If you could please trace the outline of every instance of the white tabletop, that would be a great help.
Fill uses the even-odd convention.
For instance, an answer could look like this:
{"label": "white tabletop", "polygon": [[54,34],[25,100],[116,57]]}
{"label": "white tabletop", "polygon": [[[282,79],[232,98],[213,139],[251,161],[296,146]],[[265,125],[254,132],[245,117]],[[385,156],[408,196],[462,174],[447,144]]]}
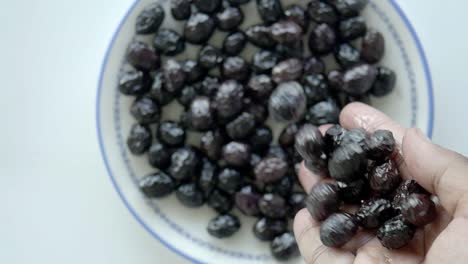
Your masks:
{"label": "white tabletop", "polygon": [[[136,222],[121,202],[111,184],[99,153],[95,125],[95,99],[98,74],[106,48],[116,27],[133,0],[82,0],[78,1],[45,0],[41,1],[2,1],[0,11],[1,35],[0,48],[0,116],[5,122],[0,133],[0,201],[0,263],[140,263],[182,263],[186,262],[159,243]],[[468,2],[460,0],[445,1],[399,0],[420,36],[428,57],[435,88],[435,118],[434,141],[468,155],[468,141],[465,136],[468,118],[465,109],[468,93],[468,80],[466,71],[468,36],[460,21],[467,16]]]}

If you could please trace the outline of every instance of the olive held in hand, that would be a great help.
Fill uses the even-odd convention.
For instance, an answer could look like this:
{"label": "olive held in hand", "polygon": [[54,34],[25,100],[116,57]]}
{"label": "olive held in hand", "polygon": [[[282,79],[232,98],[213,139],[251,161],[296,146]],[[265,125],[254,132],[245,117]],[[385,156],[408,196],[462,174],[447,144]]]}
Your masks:
{"label": "olive held in hand", "polygon": [[195,44],[201,44],[207,41],[212,35],[215,28],[215,24],[212,18],[206,14],[202,13],[195,13],[190,16],[185,25],[184,30],[184,36],[187,42]]}
{"label": "olive held in hand", "polygon": [[400,209],[402,215],[405,220],[417,226],[423,226],[431,222],[435,219],[437,215],[435,203],[431,199],[429,195],[423,194],[413,193],[408,196],[401,204]]}
{"label": "olive held in hand", "polygon": [[325,246],[332,247],[341,247],[353,238],[359,228],[353,216],[347,213],[334,213],[327,218],[320,226],[320,239]]}
{"label": "olive held in hand", "polygon": [[299,83],[292,81],[280,83],[270,97],[269,102],[269,111],[277,121],[295,121],[300,119],[304,114],[306,107],[306,101],[304,93],[302,86]]}
{"label": "olive held in hand", "polygon": [[306,200],[306,205],[309,212],[314,219],[318,221],[321,221],[325,219],[330,215],[338,210],[341,203],[339,193],[339,189],[337,185],[332,183],[320,183],[311,188]]}
{"label": "olive held in hand", "polygon": [[151,132],[148,126],[139,124],[135,124],[131,127],[129,135],[127,139],[127,145],[131,153],[135,155],[140,155],[147,151],[151,144],[152,140]]}
{"label": "olive held in hand", "polygon": [[271,240],[287,231],[287,221],[280,219],[272,219],[265,217],[258,219],[258,221],[254,224],[253,228],[253,232],[256,238],[257,238],[262,241],[271,241]]}
{"label": "olive held in hand", "polygon": [[231,236],[239,230],[241,225],[239,220],[236,216],[229,214],[223,214],[214,218],[208,223],[207,230],[209,234],[215,237],[220,238],[230,237]]}
{"label": "olive held in hand", "polygon": [[250,158],[250,146],[246,144],[240,142],[232,141],[224,146],[222,150],[222,156],[223,160],[225,160],[227,164],[232,166],[243,167],[249,164]]}
{"label": "olive held in hand", "polygon": [[368,201],[361,206],[356,214],[356,218],[358,219],[360,225],[365,228],[370,229],[376,228],[382,225],[386,221],[392,217],[395,216],[396,212],[392,206],[391,201],[384,199],[376,199]]}
{"label": "olive held in hand", "polygon": [[156,32],[159,28],[163,21],[165,17],[165,13],[163,7],[158,3],[151,3],[143,9],[143,11],[137,16],[136,21],[135,29],[137,34],[150,34]]}
{"label": "olive held in hand", "polygon": [[382,161],[390,157],[393,152],[395,148],[395,140],[391,131],[385,130],[377,130],[370,136],[367,142],[368,152],[368,158],[377,161]]}
{"label": "olive held in hand", "polygon": [[306,112],[305,119],[308,122],[318,126],[321,125],[333,123],[337,123],[339,119],[340,109],[336,103],[332,100],[327,100],[315,104],[309,108]]}
{"label": "olive held in hand", "polygon": [[261,197],[261,194],[257,192],[253,186],[249,185],[243,187],[237,192],[236,193],[234,197],[236,207],[245,215],[252,216],[256,216],[260,214],[260,211],[258,207],[258,203]]}
{"label": "olive held in hand", "polygon": [[195,183],[186,183],[188,184],[183,184],[178,187],[176,191],[176,196],[181,203],[185,206],[192,208],[195,207],[199,207],[203,205],[204,201],[204,197],[202,192],[197,186]]}
{"label": "olive held in hand", "polygon": [[414,180],[404,180],[398,187],[395,191],[393,197],[392,204],[396,209],[400,209],[401,205],[404,201],[410,195],[414,193],[421,194],[430,194],[427,191]]}
{"label": "olive held in hand", "polygon": [[382,164],[372,167],[368,174],[370,187],[375,191],[383,194],[388,193],[392,191],[398,187],[402,180],[399,173],[397,166],[394,161],[390,160]]}
{"label": "olive held in hand", "polygon": [[342,139],[347,132],[347,130],[339,125],[335,125],[331,126],[326,132],[323,138],[325,143],[327,152],[331,154],[336,148],[340,146]]}
{"label": "olive held in hand", "polygon": [[271,252],[274,257],[279,260],[287,260],[299,254],[299,250],[294,236],[291,232],[287,232],[274,238],[270,245]]}
{"label": "olive held in hand", "polygon": [[257,182],[258,181],[261,183],[267,183],[274,182],[280,179],[285,176],[288,170],[288,164],[284,161],[278,158],[273,157],[263,159],[260,163],[258,163],[254,170]]}
{"label": "olive held in hand", "polygon": [[300,128],[295,137],[295,148],[297,152],[301,155],[304,160],[317,158],[321,158],[324,154],[323,152],[325,145],[322,135],[317,126],[306,124]]}
{"label": "olive held in hand", "polygon": [[342,182],[338,181],[337,184],[340,190],[340,197],[345,203],[349,203],[352,204],[359,203],[368,196],[369,192],[369,190],[368,183],[363,179],[357,179],[357,180],[350,182]]}
{"label": "olive held in hand", "polygon": [[164,197],[171,193],[175,189],[175,184],[174,180],[170,176],[163,172],[158,172],[153,174],[146,176],[139,181],[139,187],[142,192],[148,197],[153,198],[159,198]]}
{"label": "olive held in hand", "polygon": [[397,249],[402,247],[409,243],[412,239],[415,233],[416,229],[413,225],[405,221],[401,215],[393,218],[384,223],[377,231],[377,236],[383,246],[389,249]]}
{"label": "olive held in hand", "polygon": [[328,167],[329,172],[331,177],[339,181],[349,182],[355,180],[360,177],[362,177],[367,165],[367,161],[366,154],[362,148],[356,143],[349,143],[351,144],[343,145],[336,149],[329,160]]}
{"label": "olive held in hand", "polygon": [[363,150],[367,152],[368,146],[368,135],[365,129],[361,128],[353,128],[344,133],[344,134],[341,139],[341,145],[345,145],[349,144],[354,143],[358,144]]}
{"label": "olive held in hand", "polygon": [[278,219],[276,218],[284,218],[288,212],[288,205],[285,200],[284,198],[279,195],[275,194],[267,193],[262,196],[258,202],[258,206],[261,213],[267,217]]}

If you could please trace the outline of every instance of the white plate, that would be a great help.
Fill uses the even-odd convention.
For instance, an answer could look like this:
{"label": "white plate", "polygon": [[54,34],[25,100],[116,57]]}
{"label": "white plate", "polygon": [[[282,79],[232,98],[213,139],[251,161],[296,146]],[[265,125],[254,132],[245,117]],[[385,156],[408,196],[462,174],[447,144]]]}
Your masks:
{"label": "white plate", "polygon": [[[136,16],[152,0],[142,0],[134,3],[120,24],[111,42],[103,63],[97,97],[97,126],[101,152],[111,180],[122,200],[141,225],[157,239],[175,252],[196,263],[223,263],[227,264],[258,263],[275,263],[269,252],[269,244],[258,242],[251,232],[254,218],[241,217],[242,229],[231,238],[220,240],[209,236],[206,231],[206,224],[216,214],[209,208],[188,209],[181,206],[173,195],[160,200],[147,200],[139,191],[136,184],[139,178],[154,171],[147,163],[146,157],[134,157],[128,151],[125,144],[125,139],[133,122],[128,110],[133,98],[120,95],[117,88],[117,78],[127,46],[133,37]],[[372,104],[404,125],[421,127],[431,137],[433,122],[433,104],[431,78],[421,45],[411,25],[394,0],[372,0],[363,12],[369,26],[375,28],[382,32],[386,40],[386,55],[381,63],[396,71],[398,77],[395,91],[390,95],[382,99],[372,99]],[[167,12],[164,26],[177,29],[181,29],[182,23],[171,19],[168,10],[168,0],[161,0]],[[253,3],[241,7],[250,24],[257,15]],[[172,117],[177,116],[177,111],[173,108],[166,110]],[[295,1],[283,1],[284,6]],[[299,263],[300,257],[290,262]]]}

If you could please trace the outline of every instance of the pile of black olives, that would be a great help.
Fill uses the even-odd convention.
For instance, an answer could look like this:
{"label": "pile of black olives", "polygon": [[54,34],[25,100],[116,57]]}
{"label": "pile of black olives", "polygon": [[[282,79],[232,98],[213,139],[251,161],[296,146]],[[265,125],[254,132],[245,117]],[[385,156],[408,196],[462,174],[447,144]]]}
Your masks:
{"label": "pile of black olives", "polygon": [[[149,163],[157,172],[141,179],[140,189],[148,198],[162,198],[174,192],[178,200],[187,207],[199,207],[206,204],[220,214],[208,223],[207,232],[220,239],[231,236],[242,226],[236,214],[258,217],[252,231],[260,241],[270,241],[273,257],[284,260],[298,254],[290,223],[296,212],[305,206],[306,195],[299,186],[295,168],[304,158],[307,167],[313,170],[328,170],[340,183],[326,187],[329,192],[340,192],[340,198],[330,202],[333,206],[320,211],[321,202],[310,208],[322,220],[329,216],[332,208],[338,209],[342,199],[356,200],[372,183],[382,193],[393,190],[400,182],[381,178],[393,172],[394,163],[375,164],[374,173],[376,178],[365,182],[359,173],[367,166],[367,157],[382,159],[388,154],[372,148],[366,149],[350,132],[343,135],[340,129],[323,139],[314,127],[324,124],[337,123],[340,109],[349,102],[358,101],[368,102],[369,96],[385,96],[394,89],[396,77],[392,70],[377,64],[384,55],[385,46],[382,34],[367,27],[360,14],[368,0],[309,0],[307,4],[283,5],[280,0],[223,0],[170,0],[169,15],[159,3],[153,3],[145,7],[136,18],[136,35],[129,45],[118,83],[119,90],[122,94],[135,97],[129,111],[136,121],[130,130],[127,142],[130,152],[135,155],[146,155]],[[247,4],[255,4],[261,23],[246,25],[244,18]],[[166,120],[167,105],[178,105],[184,109],[179,117]],[[183,24],[183,30],[165,27],[163,22],[168,15]],[[391,223],[408,226],[396,218],[385,226],[392,232],[397,232]],[[222,44],[214,44],[214,32],[224,32]],[[337,215],[333,221],[349,222],[349,215]],[[199,143],[189,145],[188,140],[192,134],[199,138]],[[270,124],[283,124],[284,129],[278,132]],[[194,56],[185,52],[189,47],[198,53]],[[411,197],[416,202],[423,198],[419,194]],[[350,223],[348,234],[356,228]],[[327,56],[331,63],[323,63]]]}
{"label": "pile of black olives", "polygon": [[[413,180],[402,180],[395,160],[396,154],[395,140],[392,133],[386,130],[378,130],[369,136],[363,129],[355,129],[347,130],[338,125],[333,126],[327,130],[323,137],[318,128],[312,125],[304,125],[298,132],[296,136],[296,149],[304,159],[305,166],[310,170],[321,174],[328,175],[335,181],[329,181],[317,184],[310,191],[306,199],[307,208],[311,216],[318,221],[322,221],[320,228],[320,237],[323,244],[330,247],[340,247],[352,239],[360,227],[369,230],[377,230],[377,236],[383,246],[390,249],[399,249],[411,241],[417,227],[421,227],[433,221],[437,215],[435,204],[431,199],[431,195]],[[353,205],[358,205],[359,209],[353,213],[346,212],[342,210],[344,204]]]}

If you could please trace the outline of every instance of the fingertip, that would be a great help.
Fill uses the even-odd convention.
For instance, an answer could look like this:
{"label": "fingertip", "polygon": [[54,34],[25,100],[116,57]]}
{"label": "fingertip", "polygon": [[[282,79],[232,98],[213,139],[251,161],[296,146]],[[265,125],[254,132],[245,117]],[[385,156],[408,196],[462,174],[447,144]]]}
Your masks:
{"label": "fingertip", "polygon": [[363,128],[370,133],[372,133],[376,130],[380,129],[391,130],[397,143],[401,143],[406,129],[382,112],[368,105],[361,103],[357,102],[353,102],[345,106],[342,110],[339,117],[340,123],[343,127],[347,129],[358,128]]}

